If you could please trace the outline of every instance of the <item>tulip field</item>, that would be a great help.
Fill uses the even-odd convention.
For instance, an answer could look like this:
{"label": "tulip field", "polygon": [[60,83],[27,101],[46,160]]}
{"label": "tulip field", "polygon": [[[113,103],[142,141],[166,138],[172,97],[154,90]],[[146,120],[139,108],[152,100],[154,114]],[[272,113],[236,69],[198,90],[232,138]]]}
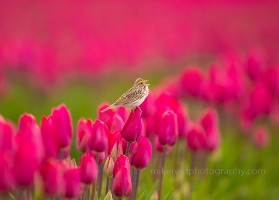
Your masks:
{"label": "tulip field", "polygon": [[279,5],[277,1],[196,1],[155,1],[131,2],[126,0],[121,3],[110,1],[43,1],[33,2],[25,0],[13,2],[0,0],[0,188],[0,200],[67,200],[214,200],[218,199],[249,200],[279,199],[279,161],[278,157],[279,131]]}

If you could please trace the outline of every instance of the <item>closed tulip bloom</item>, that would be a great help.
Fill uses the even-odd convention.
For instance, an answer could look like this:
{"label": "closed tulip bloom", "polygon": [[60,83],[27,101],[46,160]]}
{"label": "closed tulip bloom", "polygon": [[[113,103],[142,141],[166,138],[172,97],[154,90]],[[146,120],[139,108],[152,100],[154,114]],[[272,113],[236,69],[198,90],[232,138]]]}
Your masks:
{"label": "closed tulip bloom", "polygon": [[106,124],[109,119],[113,114],[114,116],[115,111],[111,109],[106,111],[107,112],[103,112],[102,114],[101,110],[102,110],[109,106],[110,104],[106,102],[102,103],[102,104],[98,106],[97,110],[98,114],[98,119],[102,121]]}
{"label": "closed tulip bloom", "polygon": [[126,197],[130,195],[132,191],[132,186],[130,174],[130,170],[128,168],[124,167],[120,167],[117,171],[114,177],[114,179],[112,189],[113,194],[118,197],[123,198],[121,197]]}
{"label": "closed tulip bloom", "polygon": [[190,129],[187,135],[186,136],[188,146],[191,150],[195,151],[199,151],[204,149],[206,144],[205,138],[205,134],[201,127],[196,125],[193,125]]}
{"label": "closed tulip bloom", "polygon": [[80,168],[75,167],[71,167],[65,170],[67,171],[64,172],[65,190],[65,197],[68,198],[78,198],[81,193],[82,186],[81,183],[81,172]]}
{"label": "closed tulip bloom", "polygon": [[18,145],[18,149],[15,153],[14,160],[14,174],[16,182],[19,186],[26,187],[30,187],[34,184],[35,173],[38,171],[40,163],[40,159],[38,155],[38,151],[35,144],[29,143],[23,143]]}
{"label": "closed tulip bloom", "polygon": [[178,128],[178,133],[179,137],[185,137],[189,128],[189,121],[187,117],[187,115],[185,109],[185,108],[181,102],[179,105],[179,107],[176,113],[177,114]]}
{"label": "closed tulip bloom", "polygon": [[108,151],[108,155],[113,154],[111,153],[113,149],[114,148],[116,143],[122,140],[122,137],[120,131],[116,131],[118,132],[115,132],[109,135],[109,140]]}
{"label": "closed tulip bloom", "polygon": [[176,142],[178,138],[178,132],[177,117],[175,113],[171,110],[166,110],[161,117],[159,124],[158,137],[160,143],[164,146],[166,145],[173,146]]}
{"label": "closed tulip bloom", "polygon": [[95,182],[96,182],[97,178],[98,171],[98,167],[96,162],[93,156],[89,154],[84,154],[81,158],[80,166],[81,174],[81,179],[84,184],[91,184]]}
{"label": "closed tulip bloom", "polygon": [[64,185],[63,176],[63,172],[60,168],[60,166],[58,162],[56,160],[52,159],[46,159],[42,164],[42,166],[40,172],[43,182],[43,187],[44,193],[48,194],[49,195],[59,195],[63,193]]}
{"label": "closed tulip bloom", "polygon": [[91,133],[91,128],[93,123],[90,119],[88,120],[83,119],[85,118],[81,118],[78,122],[77,129],[76,146],[77,150],[83,153],[85,153],[87,148],[88,141]]}
{"label": "closed tulip bloom", "polygon": [[56,136],[55,128],[53,123],[52,122],[52,117],[50,116],[48,117],[44,117],[42,118],[41,127],[41,132],[43,144],[44,146],[45,156],[48,157],[58,158],[59,154],[59,147],[58,142]]}
{"label": "closed tulip bloom", "polygon": [[19,124],[18,126],[19,132],[25,129],[26,128],[30,127],[30,125],[36,124],[36,120],[34,116],[32,114],[24,113],[24,114],[20,116],[19,120]]}
{"label": "closed tulip bloom", "polygon": [[15,146],[15,130],[13,124],[11,122],[7,121],[0,115],[0,152],[3,152],[10,151],[14,150]]}
{"label": "closed tulip bloom", "polygon": [[107,178],[111,178],[113,175],[114,164],[114,160],[113,160],[112,156],[109,155],[106,160],[105,164],[104,165],[104,174],[105,174]]}
{"label": "closed tulip bloom", "polygon": [[107,149],[108,145],[108,137],[110,134],[108,129],[106,125],[102,121],[98,120],[96,120],[92,127],[91,131],[91,135],[88,142],[88,146],[90,149],[100,153],[100,152],[104,152]]}
{"label": "closed tulip bloom", "polygon": [[147,167],[151,159],[152,155],[152,147],[150,141],[144,136],[142,136],[140,140],[138,142],[138,146],[137,151],[131,158],[131,164],[137,168],[138,169],[142,169],[146,167]]}
{"label": "closed tulip bloom", "polygon": [[128,157],[124,155],[119,155],[121,156],[118,156],[115,162],[113,172],[113,177],[115,177],[115,175],[118,169],[122,167],[126,167],[129,171],[130,169],[130,164],[129,159]]}
{"label": "closed tulip bloom", "polygon": [[141,111],[139,107],[136,108],[136,109],[131,112],[122,130],[121,131],[122,138],[127,142],[131,143],[137,141],[140,137],[142,134],[142,126]]}
{"label": "closed tulip bloom", "polygon": [[110,132],[113,133],[117,131],[120,131],[124,125],[124,121],[123,120],[118,114],[115,114],[111,116],[107,122],[107,126]]}
{"label": "closed tulip bloom", "polygon": [[256,147],[261,148],[263,148],[267,146],[269,142],[269,134],[268,130],[265,126],[261,126],[256,128],[253,134],[253,141],[256,146]]}
{"label": "closed tulip bloom", "polygon": [[12,190],[14,185],[14,179],[12,171],[12,158],[10,158],[10,154],[5,153],[2,151],[0,151],[0,187],[0,193],[3,192],[8,192]]}
{"label": "closed tulip bloom", "polygon": [[64,148],[70,145],[71,144],[72,136],[72,123],[70,113],[69,111],[64,104],[63,104],[53,109],[52,112],[52,120],[55,126],[56,132],[56,136],[58,144],[60,148]]}

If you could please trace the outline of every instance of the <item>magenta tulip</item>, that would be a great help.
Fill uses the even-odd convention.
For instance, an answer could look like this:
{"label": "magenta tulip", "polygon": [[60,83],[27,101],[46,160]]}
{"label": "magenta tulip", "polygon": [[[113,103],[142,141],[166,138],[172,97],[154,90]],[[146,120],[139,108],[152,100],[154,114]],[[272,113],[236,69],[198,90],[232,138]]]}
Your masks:
{"label": "magenta tulip", "polygon": [[158,137],[160,143],[164,146],[166,145],[173,146],[176,142],[178,138],[178,132],[177,117],[175,113],[171,110],[166,110],[161,117],[159,124]]}
{"label": "magenta tulip", "polygon": [[115,114],[116,114],[120,116],[124,122],[126,121],[128,117],[128,113],[125,107],[118,107],[117,109],[116,107]]}
{"label": "magenta tulip", "polygon": [[4,153],[4,152],[0,150],[0,186],[0,193],[3,192],[8,192],[12,190],[14,185],[14,179],[12,169],[12,159],[10,156],[10,154]]}
{"label": "magenta tulip", "polygon": [[128,157],[124,155],[119,155],[121,156],[118,156],[115,162],[113,172],[113,177],[115,177],[117,170],[122,167],[126,167],[129,171],[130,169],[130,164],[129,159]]}
{"label": "magenta tulip", "polygon": [[[154,143],[156,150],[162,153],[164,150],[164,146],[160,143],[157,134],[154,139]],[[167,152],[170,152],[172,150],[172,146],[167,146]]]}
{"label": "magenta tulip", "polygon": [[98,171],[98,167],[96,162],[93,156],[89,154],[84,154],[81,158],[80,165],[81,175],[81,179],[84,184],[92,184],[96,182],[97,178]]}
{"label": "magenta tulip", "polygon": [[183,137],[183,139],[186,135],[189,128],[189,120],[188,120],[186,111],[185,106],[181,103],[179,103],[179,107],[176,113],[177,115],[178,129],[178,133],[179,137]]}
{"label": "magenta tulip", "polygon": [[132,185],[131,181],[130,172],[129,168],[123,167],[119,167],[114,177],[112,189],[113,194],[118,197],[123,198],[121,197],[126,197],[130,195],[132,191]]}
{"label": "magenta tulip", "polygon": [[187,135],[186,136],[188,146],[191,150],[195,151],[199,151],[204,149],[206,144],[205,138],[205,134],[201,127],[196,125],[193,125],[190,129]]}
{"label": "magenta tulip", "polygon": [[2,152],[11,151],[15,149],[15,130],[13,125],[11,122],[7,121],[0,115],[0,152]]}
{"label": "magenta tulip", "polygon": [[102,104],[98,106],[97,110],[98,114],[98,119],[102,121],[106,124],[110,117],[114,115],[115,112],[112,109],[108,110],[107,111],[102,113],[101,110],[102,110],[109,106],[110,104],[106,102],[102,103]]}
{"label": "magenta tulip", "polygon": [[65,170],[67,171],[64,172],[65,190],[65,197],[70,198],[78,198],[81,193],[82,186],[81,181],[81,172],[80,168],[75,167],[71,167]]}
{"label": "magenta tulip", "polygon": [[110,133],[109,140],[108,151],[108,155],[110,155],[112,150],[117,142],[121,141],[122,139],[122,137],[120,131],[116,131],[118,132],[115,132],[111,134]]}
{"label": "magenta tulip", "polygon": [[101,120],[96,120],[92,127],[91,131],[91,135],[88,142],[88,146],[90,149],[95,151],[99,153],[102,152],[103,152],[107,149],[108,145],[108,138],[110,134],[108,129],[104,122],[100,121]]}
{"label": "magenta tulip", "polygon": [[77,128],[76,145],[76,149],[81,152],[84,153],[86,152],[88,142],[91,132],[92,125],[93,123],[90,119],[86,121],[84,118],[81,118],[78,122]]}
{"label": "magenta tulip", "polygon": [[131,158],[131,164],[137,168],[138,169],[142,169],[148,166],[149,163],[151,159],[152,155],[152,146],[149,140],[144,136],[142,136],[138,142],[138,146],[137,151]]}
{"label": "magenta tulip", "polygon": [[118,114],[115,114],[113,115],[109,118],[107,122],[107,126],[110,132],[113,133],[117,131],[120,131],[124,125],[124,121],[123,120]]}
{"label": "magenta tulip", "polygon": [[63,172],[59,164],[56,160],[52,159],[46,159],[42,164],[41,170],[40,171],[43,182],[43,186],[44,192],[45,193],[49,195],[58,195],[62,194],[64,189]]}
{"label": "magenta tulip", "polygon": [[52,112],[52,121],[54,124],[56,131],[56,136],[59,147],[60,148],[64,148],[70,145],[71,144],[72,136],[72,123],[70,113],[69,111],[64,104],[63,104],[53,109]]}
{"label": "magenta tulip", "polygon": [[20,116],[19,120],[19,124],[18,126],[19,132],[23,131],[25,128],[29,128],[31,125],[36,124],[36,120],[34,116],[32,114],[24,113],[24,114]]}
{"label": "magenta tulip", "polygon": [[136,108],[136,109],[131,112],[122,130],[121,131],[122,138],[129,143],[130,143],[134,142],[138,140],[142,134],[142,126],[141,111],[139,107]]}

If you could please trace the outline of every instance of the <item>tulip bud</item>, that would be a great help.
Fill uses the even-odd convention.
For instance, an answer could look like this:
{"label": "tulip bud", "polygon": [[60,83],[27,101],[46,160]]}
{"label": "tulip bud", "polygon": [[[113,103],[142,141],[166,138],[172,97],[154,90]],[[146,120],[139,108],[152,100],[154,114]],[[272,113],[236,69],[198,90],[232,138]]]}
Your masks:
{"label": "tulip bud", "polygon": [[108,107],[109,105],[110,107],[110,104],[106,102],[104,103],[103,103],[100,105],[99,106],[97,110],[98,112],[98,119],[105,123],[106,124],[109,119],[112,115],[114,115],[115,112],[112,109],[108,110],[107,111],[102,113],[101,110],[102,110]]}
{"label": "tulip bud", "polygon": [[43,162],[42,167],[40,172],[42,177],[43,183],[43,188],[45,193],[49,195],[58,195],[62,194],[64,187],[64,183],[62,173],[62,171],[58,162],[53,159],[48,159]]}
{"label": "tulip bud", "polygon": [[125,197],[129,196],[132,191],[132,186],[130,174],[130,170],[129,169],[125,167],[122,167],[118,169],[114,177],[114,179],[112,189],[113,194],[118,197]]}
{"label": "tulip bud", "polygon": [[136,109],[131,112],[122,130],[121,131],[122,138],[126,141],[130,143],[137,141],[140,137],[142,133],[142,126],[141,111],[139,107],[136,108]]}
{"label": "tulip bud", "polygon": [[81,158],[80,166],[81,172],[81,181],[85,184],[91,184],[95,182],[96,182],[97,178],[98,171],[98,167],[96,162],[93,156],[89,154],[84,154]]}
{"label": "tulip bud", "polygon": [[162,145],[166,145],[173,146],[176,142],[178,138],[178,132],[177,117],[175,113],[171,110],[166,110],[161,117],[159,124],[158,137],[159,141]]}
{"label": "tulip bud", "polygon": [[105,174],[107,178],[111,178],[113,176],[114,162],[112,156],[109,155],[107,158],[107,159],[104,165],[104,174]]}
{"label": "tulip bud", "polygon": [[122,143],[123,142],[119,141],[117,142],[116,142],[111,152],[111,156],[113,160],[117,160],[115,159],[122,154],[123,154]]}
{"label": "tulip bud", "polygon": [[59,148],[63,148],[68,146],[71,144],[72,134],[72,125],[70,113],[69,111],[64,104],[63,104],[58,107],[53,109],[52,112],[52,121],[54,124],[56,131],[56,136],[59,147]]}
{"label": "tulip bud", "polygon": [[115,162],[113,171],[113,175],[115,178],[115,175],[118,169],[122,167],[126,167],[129,171],[130,169],[130,164],[129,159],[128,157],[124,155],[119,155],[121,156],[118,156]]}
{"label": "tulip bud", "polygon": [[124,121],[123,120],[118,114],[115,114],[111,116],[107,122],[107,126],[110,132],[113,133],[117,131],[120,131],[124,125]]}
{"label": "tulip bud", "polygon": [[44,146],[45,156],[48,157],[58,158],[59,154],[59,149],[58,142],[56,138],[56,134],[54,125],[52,121],[52,117],[51,116],[49,117],[44,117],[42,118],[41,127],[41,132],[43,144]]}
{"label": "tulip bud", "polygon": [[90,119],[87,121],[83,118],[81,118],[78,122],[77,128],[77,132],[76,145],[77,150],[83,153],[85,153],[87,148],[88,141],[90,136],[92,125],[93,124],[91,120]]}
{"label": "tulip bud", "polygon": [[95,120],[97,121],[93,124],[91,131],[91,135],[88,142],[88,146],[90,149],[100,153],[100,152],[104,152],[107,149],[108,145],[108,141],[109,131],[107,127],[103,122],[99,120]]}
{"label": "tulip bud", "polygon": [[259,128],[258,126],[254,132],[253,137],[253,141],[256,146],[256,147],[261,148],[262,148],[266,147],[269,142],[269,136],[267,128],[263,126],[260,126]]}
{"label": "tulip bud", "polygon": [[138,142],[138,146],[137,151],[131,158],[131,164],[137,168],[137,169],[141,169],[146,168],[149,163],[152,156],[152,147],[150,141],[144,136],[142,136],[140,140]]}
{"label": "tulip bud", "polygon": [[79,196],[81,192],[81,186],[82,188],[81,181],[81,173],[80,168],[72,167],[71,167],[67,169],[66,170],[64,174],[65,188],[65,197],[68,198],[75,198],[79,197]]}
{"label": "tulip bud", "polygon": [[8,155],[4,153],[2,152],[4,151],[0,151],[0,187],[0,193],[3,192],[8,192],[12,190],[13,188],[14,183],[14,179],[12,171],[12,158],[11,160],[9,153]]}
{"label": "tulip bud", "polygon": [[189,148],[194,151],[199,151],[204,149],[205,147],[206,142],[205,139],[205,135],[203,131],[200,126],[193,125],[190,129],[186,137],[187,139],[187,143]]}

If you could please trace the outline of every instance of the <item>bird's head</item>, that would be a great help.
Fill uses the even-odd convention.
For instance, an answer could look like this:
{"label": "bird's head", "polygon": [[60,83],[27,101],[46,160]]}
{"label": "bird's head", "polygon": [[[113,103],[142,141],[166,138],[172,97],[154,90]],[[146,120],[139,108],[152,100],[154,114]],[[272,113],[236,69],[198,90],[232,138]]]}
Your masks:
{"label": "bird's head", "polygon": [[145,84],[149,81],[147,80],[145,80],[141,78],[137,78],[134,84],[135,85],[143,86],[146,85],[151,85],[149,84]]}

